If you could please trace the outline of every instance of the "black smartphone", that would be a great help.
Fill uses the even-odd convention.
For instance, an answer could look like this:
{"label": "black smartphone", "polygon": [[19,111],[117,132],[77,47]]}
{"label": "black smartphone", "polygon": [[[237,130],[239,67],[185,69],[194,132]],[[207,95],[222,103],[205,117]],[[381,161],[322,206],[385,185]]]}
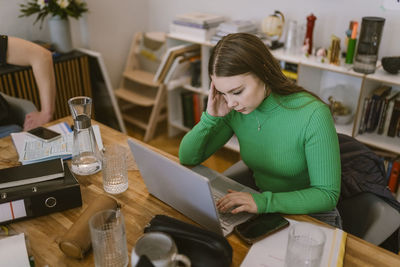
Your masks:
{"label": "black smartphone", "polygon": [[28,131],[29,134],[43,141],[48,142],[52,141],[62,136],[61,135],[61,134],[51,130],[44,127],[38,127]]}
{"label": "black smartphone", "polygon": [[264,213],[256,216],[252,218],[245,222],[235,226],[234,230],[238,235],[242,239],[249,244],[252,244],[257,241],[279,230],[289,226],[289,221],[284,218],[283,216],[277,213]]}

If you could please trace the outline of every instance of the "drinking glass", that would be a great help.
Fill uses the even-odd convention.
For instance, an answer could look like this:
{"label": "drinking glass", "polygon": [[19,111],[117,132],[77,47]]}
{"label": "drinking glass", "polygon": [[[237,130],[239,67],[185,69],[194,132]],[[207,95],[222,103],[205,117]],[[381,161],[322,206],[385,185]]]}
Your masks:
{"label": "drinking glass", "polygon": [[103,187],[106,192],[112,194],[118,194],[123,192],[127,190],[128,186],[128,177],[127,172],[125,151],[124,147],[114,144],[112,145],[106,146],[105,151],[103,158]]}
{"label": "drinking glass", "polygon": [[288,244],[286,253],[285,266],[288,267],[319,267],[323,253],[323,250],[326,238],[324,232],[316,226],[308,223],[300,223],[295,225],[290,229],[289,233]]}
{"label": "drinking glass", "polygon": [[122,266],[124,267],[128,265],[128,255],[124,219],[120,210],[104,210],[96,213],[90,218],[89,223],[90,232],[95,264],[96,267],[103,267],[110,266],[117,267]]}

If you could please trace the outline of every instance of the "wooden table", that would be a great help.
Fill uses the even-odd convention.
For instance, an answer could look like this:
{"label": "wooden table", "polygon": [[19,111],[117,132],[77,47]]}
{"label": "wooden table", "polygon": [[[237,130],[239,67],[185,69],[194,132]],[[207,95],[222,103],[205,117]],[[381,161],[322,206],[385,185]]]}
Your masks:
{"label": "wooden table", "polygon": [[[102,172],[89,176],[77,176],[81,186],[83,204],[82,208],[77,208],[11,224],[11,228],[17,232],[23,232],[28,236],[32,252],[37,266],[41,267],[45,265],[51,266],[94,266],[92,251],[82,260],[78,260],[66,257],[58,247],[58,242],[91,202],[95,201],[100,194],[104,194],[102,186]],[[123,193],[114,197],[121,203],[125,221],[129,255],[138,237],[142,235],[145,226],[155,214],[165,214],[189,222],[193,222],[182,214],[150,195],[145,186],[138,170],[133,167],[128,171],[129,179],[129,189]],[[344,260],[344,266],[400,266],[400,256],[364,241],[352,235],[348,235]],[[10,137],[0,139],[0,168],[4,168],[19,165],[18,158]],[[227,238],[233,248],[233,266],[239,266],[250,248],[233,233]],[[106,126],[99,124],[104,145],[116,143],[128,148],[127,136]],[[315,219],[301,215],[292,215],[287,218],[305,221],[316,221]],[[55,122],[66,121],[71,124],[72,118],[68,117]],[[176,160],[176,158],[159,150],[155,150]]]}

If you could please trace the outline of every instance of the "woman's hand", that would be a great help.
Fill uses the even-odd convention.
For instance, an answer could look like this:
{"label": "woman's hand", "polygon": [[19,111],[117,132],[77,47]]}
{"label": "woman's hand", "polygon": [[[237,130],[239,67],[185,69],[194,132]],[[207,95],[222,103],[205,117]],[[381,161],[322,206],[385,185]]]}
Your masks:
{"label": "woman's hand", "polygon": [[213,82],[211,82],[208,99],[207,106],[207,113],[215,117],[222,117],[228,114],[231,110],[231,108],[229,108],[224,96],[215,89]]}
{"label": "woman's hand", "polygon": [[27,131],[36,127],[41,126],[46,123],[50,121],[51,121],[52,116],[50,113],[34,111],[25,116],[24,127],[24,131]]}
{"label": "woman's hand", "polygon": [[217,207],[220,212],[226,212],[233,208],[230,212],[234,214],[245,211],[251,213],[257,213],[257,207],[251,194],[246,192],[239,192],[232,190],[228,190],[228,194],[226,195],[217,202]]}

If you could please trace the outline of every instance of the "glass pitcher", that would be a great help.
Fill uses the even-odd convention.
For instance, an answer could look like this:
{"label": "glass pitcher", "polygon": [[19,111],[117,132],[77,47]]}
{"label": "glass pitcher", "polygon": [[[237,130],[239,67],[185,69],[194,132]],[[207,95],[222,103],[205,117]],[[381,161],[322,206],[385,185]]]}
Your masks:
{"label": "glass pitcher", "polygon": [[71,169],[75,174],[82,175],[88,175],[93,174],[101,170],[101,155],[98,148],[91,123],[91,108],[92,100],[90,97],[80,96],[69,99],[68,102],[74,122],[74,130],[73,139],[72,158]]}

